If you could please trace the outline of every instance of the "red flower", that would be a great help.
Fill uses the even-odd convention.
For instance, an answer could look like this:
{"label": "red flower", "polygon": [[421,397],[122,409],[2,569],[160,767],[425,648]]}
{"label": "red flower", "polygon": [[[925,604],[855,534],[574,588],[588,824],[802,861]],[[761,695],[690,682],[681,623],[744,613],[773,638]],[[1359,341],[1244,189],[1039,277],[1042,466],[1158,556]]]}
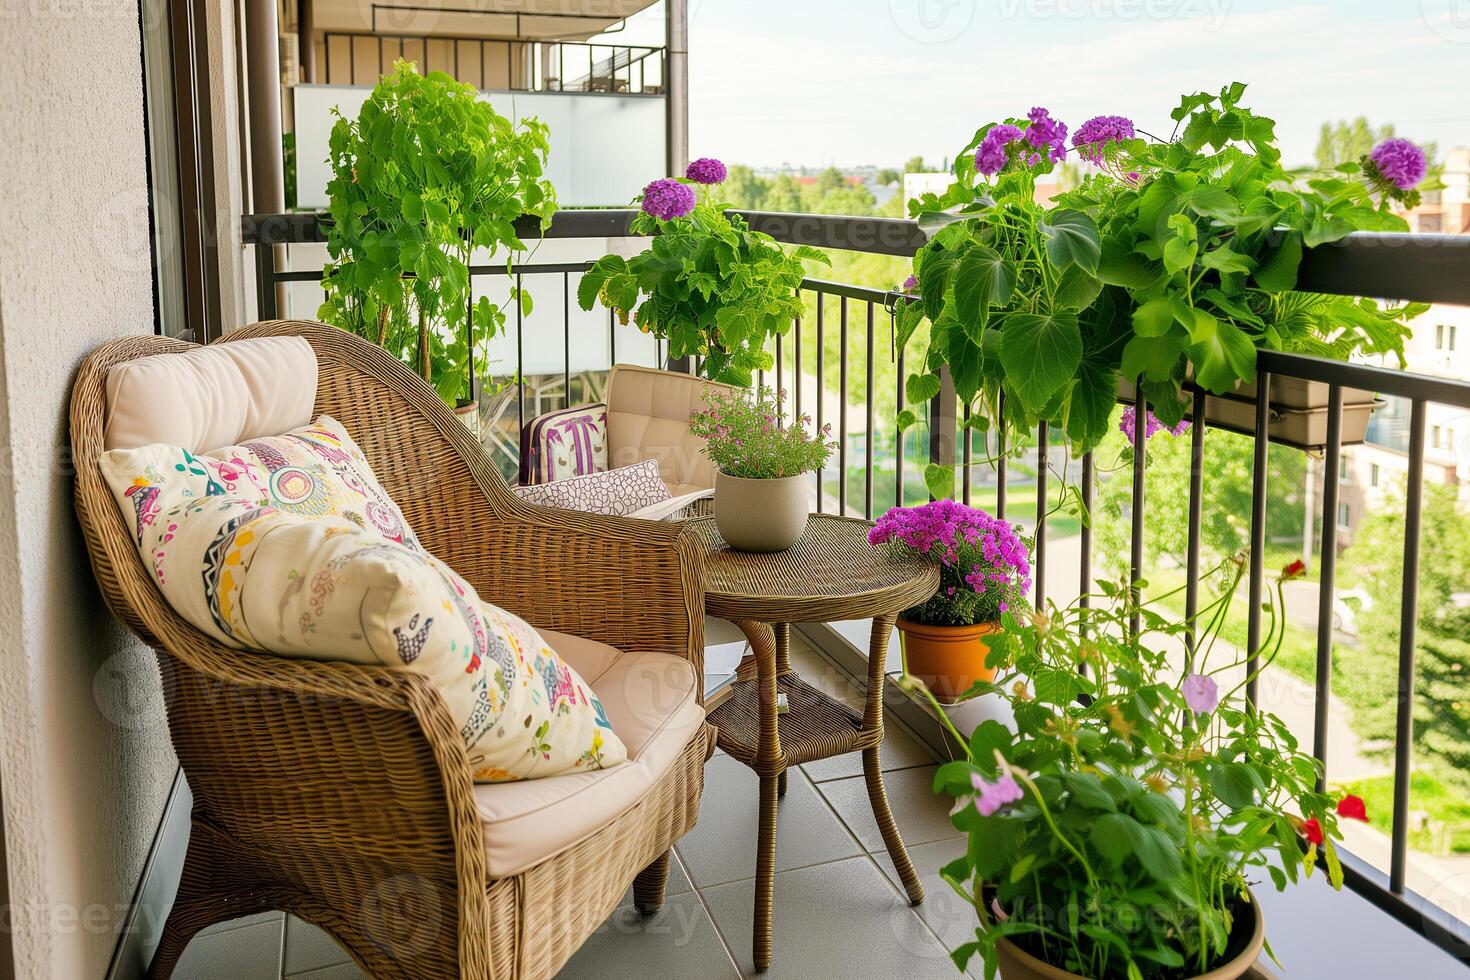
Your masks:
{"label": "red flower", "polygon": [[1365,803],[1362,798],[1349,794],[1343,797],[1337,804],[1337,814],[1342,817],[1367,822],[1368,820]]}
{"label": "red flower", "polygon": [[1301,827],[1307,841],[1312,844],[1322,844],[1325,840],[1321,827],[1317,818],[1312,818],[1305,821]]}
{"label": "red flower", "polygon": [[1282,579],[1293,579],[1305,575],[1306,571],[1306,566],[1304,560],[1298,559],[1283,568],[1282,575]]}

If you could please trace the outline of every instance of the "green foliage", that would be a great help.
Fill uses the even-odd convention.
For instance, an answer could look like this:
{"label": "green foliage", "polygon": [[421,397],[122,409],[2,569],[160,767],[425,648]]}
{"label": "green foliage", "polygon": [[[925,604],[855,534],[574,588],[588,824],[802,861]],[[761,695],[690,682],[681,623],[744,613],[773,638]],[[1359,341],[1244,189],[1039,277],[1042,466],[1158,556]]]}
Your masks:
{"label": "green foliage", "polygon": [[282,134],[284,201],[286,210],[291,211],[297,209],[297,161],[296,134],[292,132]]}
{"label": "green foliage", "polygon": [[802,246],[786,251],[768,235],[753,231],[742,217],[727,212],[728,205],[711,200],[705,190],[690,215],[665,221],[642,212],[633,222],[633,233],[655,235],[648,249],[628,260],[613,253],[596,261],[579,282],[578,301],[588,311],[599,301],[616,312],[624,324],[631,318],[640,329],[669,341],[669,357],[697,356],[704,377],[748,387],[756,371],[772,368],[774,358],[766,349],[772,336],[784,336],[803,309],[797,291],[804,275],[802,259],[828,263],[825,253]]}
{"label": "green foliage", "polygon": [[[1247,881],[1269,876],[1278,889],[1312,871],[1321,856],[1332,886],[1341,887],[1335,800],[1313,788],[1320,769],[1278,717],[1243,705],[1242,656],[1229,664],[1210,660],[1223,613],[1243,575],[1243,564],[1231,561],[1215,571],[1234,581],[1190,623],[1160,615],[1152,600],[1138,607],[1123,584],[1102,581],[1088,608],[1077,604],[1024,619],[1007,615],[986,663],[998,670],[994,683],[977,682],[968,695],[992,694],[1009,703],[1016,730],[988,720],[967,738],[950,731],[966,748],[965,758],[939,768],[934,789],[957,798],[953,824],[969,836],[968,852],[941,872],[980,918],[975,940],[953,954],[961,969],[978,952],[994,977],[997,943],[1005,937],[1049,964],[1091,978],[1172,978],[1202,974],[1223,958]],[[1186,699],[1171,655],[1192,625],[1200,638],[1182,673],[1237,683],[1210,710],[1197,713]],[[1283,619],[1279,580],[1269,610],[1268,639],[1259,653],[1264,667],[1278,653]],[[1325,842],[1303,848],[1303,821],[1317,819]],[[1143,632],[1131,638],[1128,622],[1138,612]],[[905,676],[903,686],[922,693],[922,685]]]}
{"label": "green foliage", "polygon": [[1274,122],[1239,105],[1244,86],[1236,83],[1218,92],[1185,96],[1173,114],[1178,134],[1170,143],[1133,139],[1108,144],[1102,169],[1044,207],[1035,201],[1035,178],[1055,169],[1045,158],[1027,164],[1015,151],[1006,167],[989,179],[977,174],[973,153],[993,126],[983,127],[957,157],[953,183],[943,195],[927,195],[909,207],[931,238],[914,260],[924,316],[934,325],[920,371],[949,367],[961,398],[1012,429],[1014,445],[1041,420],[1061,425],[1078,453],[1093,448],[1103,436],[1120,372],[1177,392],[1188,376],[1217,394],[1253,380],[1258,347],[1342,358],[1357,354],[1402,354],[1408,319],[1426,309],[1421,303],[1383,310],[1374,300],[1296,293],[1297,273],[1304,249],[1333,242],[1356,230],[1401,230],[1407,226],[1375,195],[1354,161],[1323,172],[1285,171],[1274,141]]}
{"label": "green foliage", "polygon": [[702,397],[708,408],[693,413],[689,420],[690,433],[706,439],[704,451],[720,471],[730,476],[746,479],[776,479],[821,470],[836,446],[826,440],[832,429],[828,423],[817,434],[809,434],[810,417],[804,416],[787,425],[782,422],[785,393],[760,386],[753,390],[728,393],[708,389]]}
{"label": "green foliage", "polygon": [[[330,136],[331,212],[327,246],[332,261],[322,270],[326,300],[318,316],[382,346],[428,379],[449,404],[466,395],[472,357],[484,358],[483,346],[505,323],[501,307],[483,295],[470,311],[469,259],[473,250],[525,250],[512,225],[522,215],[538,216],[544,229],[556,209],[555,191],[542,176],[548,151],[547,128],[534,118],[515,125],[478,98],[474,88],[437,71],[421,77],[411,63],[401,61],[378,83],[354,120],[339,116]],[[510,298],[529,310],[530,298],[512,289]]]}

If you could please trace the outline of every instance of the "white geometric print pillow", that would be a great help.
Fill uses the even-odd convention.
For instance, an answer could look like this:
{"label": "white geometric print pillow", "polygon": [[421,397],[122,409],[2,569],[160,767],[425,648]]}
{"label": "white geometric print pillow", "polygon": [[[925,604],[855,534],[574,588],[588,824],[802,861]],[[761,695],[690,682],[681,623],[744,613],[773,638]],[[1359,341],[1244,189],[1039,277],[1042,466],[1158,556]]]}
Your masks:
{"label": "white geometric print pillow", "polygon": [[103,453],[100,465],[123,513],[137,527],[139,553],[172,608],[201,631],[230,646],[298,658],[376,665],[423,674],[435,684],[464,740],[477,780],[494,781],[533,778],[606,767],[625,760],[628,755],[591,688],[525,622],[481,600],[467,582],[431,555],[385,538],[343,516],[308,517],[262,502],[258,487],[270,485],[267,472],[241,455],[224,464],[241,495],[228,491],[218,461],[195,456],[178,447],[156,445]]}

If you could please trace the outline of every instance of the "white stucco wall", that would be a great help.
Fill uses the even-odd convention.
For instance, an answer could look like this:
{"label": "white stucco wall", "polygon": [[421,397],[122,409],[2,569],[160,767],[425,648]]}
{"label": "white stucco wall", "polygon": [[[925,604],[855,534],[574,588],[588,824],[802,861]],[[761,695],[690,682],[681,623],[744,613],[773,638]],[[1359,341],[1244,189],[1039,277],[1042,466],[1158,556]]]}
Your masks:
{"label": "white stucco wall", "polygon": [[104,972],[160,816],[175,764],[162,721],[152,654],[129,637],[104,609],[93,582],[74,517],[67,457],[67,407],[72,376],[86,351],[119,335],[151,332],[152,315],[137,0],[96,0],[86,3],[0,4],[0,32],[8,54],[0,61],[0,448],[0,624],[0,780],[19,977],[100,977]]}

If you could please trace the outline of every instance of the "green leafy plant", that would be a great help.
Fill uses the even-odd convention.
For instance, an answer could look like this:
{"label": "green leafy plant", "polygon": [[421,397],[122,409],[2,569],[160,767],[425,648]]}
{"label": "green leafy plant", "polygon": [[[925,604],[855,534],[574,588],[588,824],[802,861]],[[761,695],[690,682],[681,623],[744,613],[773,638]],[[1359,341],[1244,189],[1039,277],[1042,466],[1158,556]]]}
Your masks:
{"label": "green leafy plant", "polygon": [[908,380],[909,401],[925,400],[939,390],[939,368],[948,366],[960,398],[973,405],[975,425],[996,421],[1019,435],[1044,420],[1060,427],[1077,452],[1089,450],[1105,436],[1121,377],[1143,380],[1143,392],[1165,425],[1177,425],[1187,407],[1179,392],[1188,379],[1217,394],[1253,381],[1258,347],[1344,358],[1357,353],[1401,353],[1409,319],[1426,308],[1418,303],[1385,310],[1372,300],[1296,292],[1303,250],[1339,240],[1355,230],[1398,230],[1407,227],[1388,204],[1409,199],[1412,174],[1399,157],[1384,157],[1387,174],[1367,158],[1325,171],[1289,171],[1281,166],[1272,121],[1239,105],[1245,86],[1237,83],[1214,94],[1186,95],[1172,114],[1177,130],[1170,140],[1144,139],[1123,117],[1096,117],[1078,129],[1071,147],[1094,171],[1076,188],[1044,205],[1036,201],[1035,181],[1066,157],[1066,128],[1037,108],[1026,119],[984,126],[956,159],[954,182],[943,195],[927,195],[910,206],[931,238],[914,259],[920,300],[902,302],[897,310],[898,338],[906,343],[926,317],[932,325],[922,368]]}
{"label": "green leafy plant", "polygon": [[[1161,598],[1139,604],[1132,589],[1103,581],[1091,602],[1024,618],[1006,613],[986,664],[997,669],[995,682],[977,682],[966,695],[996,694],[1014,711],[1015,731],[989,720],[965,737],[951,727],[967,756],[939,768],[934,790],[954,797],[953,823],[970,837],[966,855],[943,868],[943,877],[977,910],[977,937],[953,952],[961,969],[978,953],[993,978],[999,942],[1009,941],[1051,965],[1097,980],[1189,977],[1204,973],[1226,958],[1235,921],[1250,898],[1246,887],[1265,875],[1280,889],[1324,860],[1330,883],[1340,888],[1342,873],[1335,845],[1338,816],[1366,819],[1362,799],[1317,792],[1320,768],[1279,718],[1243,702],[1249,662],[1243,654],[1215,650],[1219,628],[1244,571],[1239,557],[1221,563],[1219,596],[1192,621],[1168,619],[1153,607]],[[1276,584],[1267,639],[1258,653],[1257,675],[1279,651],[1284,622],[1280,582],[1303,573],[1298,562],[1284,569]],[[923,685],[906,676],[902,685],[923,697]],[[1129,626],[1135,612],[1143,624],[1136,636]],[[1167,651],[1184,649],[1182,666]]]}
{"label": "green leafy plant", "polygon": [[[774,358],[765,348],[771,336],[784,336],[803,311],[797,292],[803,278],[802,258],[831,264],[823,252],[803,246],[786,251],[770,236],[751,230],[747,222],[712,197],[712,186],[724,180],[725,166],[713,160],[699,160],[690,165],[690,177],[654,180],[637,199],[641,209],[631,228],[635,234],[655,236],[647,249],[629,259],[612,253],[597,260],[579,282],[578,297],[581,308],[590,311],[599,300],[627,323],[631,317],[640,329],[668,341],[670,357],[695,357],[703,377],[748,387],[755,372],[771,368]],[[693,186],[701,187],[697,201]]]}
{"label": "green leafy plant", "polygon": [[[324,267],[322,283],[327,295],[318,316],[378,344],[416,369],[451,404],[468,394],[472,357],[483,367],[484,344],[505,325],[501,306],[483,295],[470,306],[470,257],[476,250],[488,250],[492,259],[504,248],[508,273],[512,254],[526,250],[513,225],[523,215],[537,216],[544,230],[556,209],[555,191],[543,176],[548,151],[547,126],[532,118],[515,125],[479,98],[474,88],[437,71],[422,77],[410,62],[401,61],[376,86],[354,120],[339,116],[330,136],[330,223],[327,229],[330,262]],[[530,296],[512,287],[508,299],[530,312]]]}
{"label": "green leafy plant", "polygon": [[707,440],[703,450],[719,470],[727,475],[747,479],[777,479],[820,470],[833,452],[834,444],[826,440],[831,431],[830,423],[813,435],[806,430],[812,419],[804,415],[788,424],[782,423],[784,394],[763,386],[752,390],[721,391],[709,389],[702,396],[708,408],[693,413],[689,420],[690,432]]}

